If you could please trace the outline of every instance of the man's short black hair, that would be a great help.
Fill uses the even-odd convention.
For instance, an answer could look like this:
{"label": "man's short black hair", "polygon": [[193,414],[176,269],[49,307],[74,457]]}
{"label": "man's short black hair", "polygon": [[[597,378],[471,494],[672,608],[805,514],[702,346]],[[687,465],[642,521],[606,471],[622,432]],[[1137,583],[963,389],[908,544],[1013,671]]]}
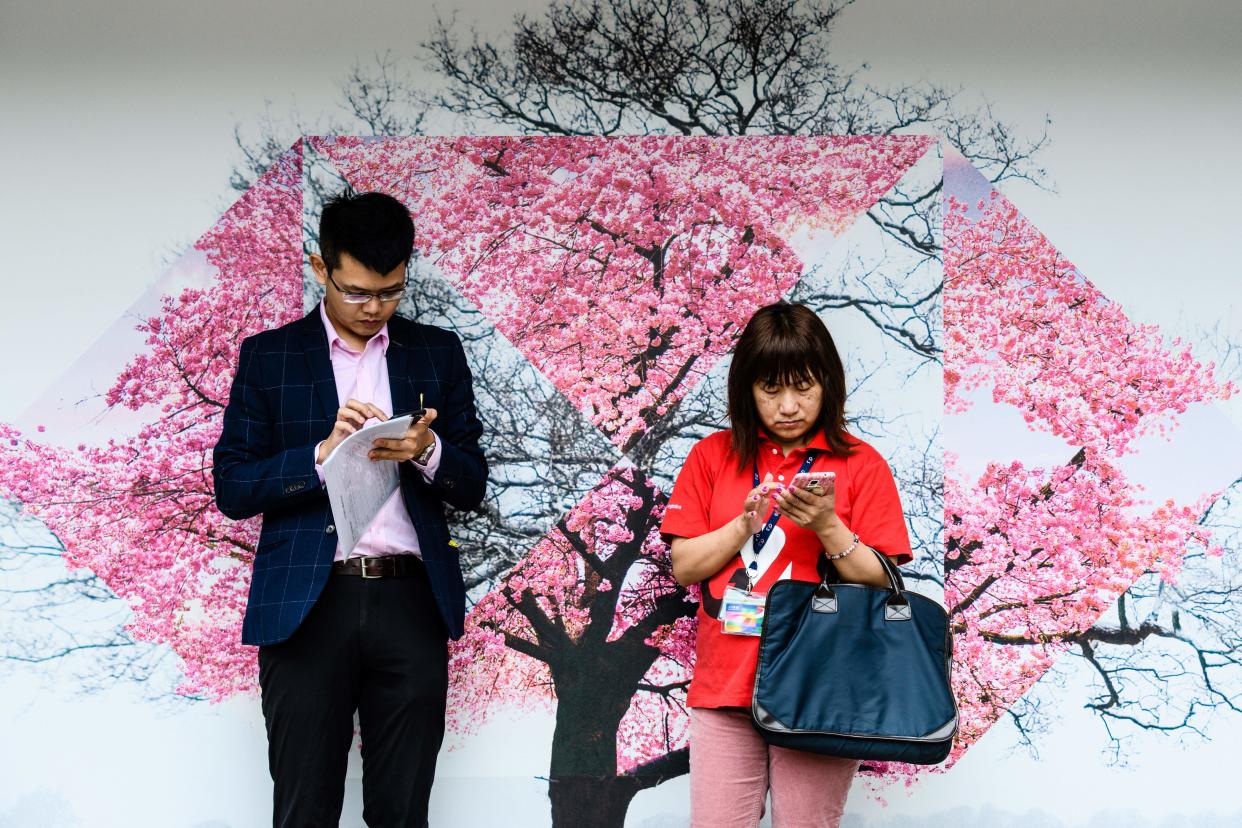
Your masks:
{"label": "man's short black hair", "polygon": [[413,248],[414,226],[408,210],[401,202],[389,195],[378,192],[355,193],[347,189],[325,203],[321,216],[319,232],[320,252],[329,272],[339,268],[342,254],[346,253],[367,268],[381,274],[387,274],[410,258]]}

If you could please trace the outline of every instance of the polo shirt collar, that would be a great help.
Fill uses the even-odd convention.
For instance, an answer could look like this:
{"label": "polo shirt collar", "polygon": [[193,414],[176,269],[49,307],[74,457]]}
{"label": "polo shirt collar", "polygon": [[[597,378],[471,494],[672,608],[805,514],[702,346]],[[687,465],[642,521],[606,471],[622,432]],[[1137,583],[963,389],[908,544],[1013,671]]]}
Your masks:
{"label": "polo shirt collar", "polygon": [[[810,441],[807,446],[794,449],[794,452],[805,451],[809,449],[813,449],[825,453],[831,452],[831,448],[828,443],[822,428],[816,428]],[[775,448],[777,445],[764,430],[759,429],[759,446],[769,445]]]}

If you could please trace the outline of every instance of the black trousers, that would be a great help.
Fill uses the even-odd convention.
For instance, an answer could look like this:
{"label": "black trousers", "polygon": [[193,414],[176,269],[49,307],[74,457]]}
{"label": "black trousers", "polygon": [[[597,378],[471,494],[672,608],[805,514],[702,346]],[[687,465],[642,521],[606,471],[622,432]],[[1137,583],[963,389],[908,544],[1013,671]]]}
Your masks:
{"label": "black trousers", "polygon": [[303,828],[338,825],[342,808],[347,760],[353,734],[353,714],[357,710],[361,731],[364,819],[371,828],[426,827],[428,806],[438,752],[443,739],[447,681],[447,636],[423,568],[416,575],[376,579],[333,574],[308,616],[288,640],[259,648],[260,682],[269,748],[269,766],[275,784],[273,824],[279,828]]}

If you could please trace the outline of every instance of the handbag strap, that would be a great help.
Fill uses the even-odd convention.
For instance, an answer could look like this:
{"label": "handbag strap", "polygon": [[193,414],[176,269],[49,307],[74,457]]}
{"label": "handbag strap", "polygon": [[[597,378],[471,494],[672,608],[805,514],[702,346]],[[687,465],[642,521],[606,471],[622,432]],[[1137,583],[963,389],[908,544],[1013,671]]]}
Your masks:
{"label": "handbag strap", "polygon": [[[909,621],[913,615],[909,600],[904,595],[904,581],[896,566],[887,557],[877,550],[869,547],[878,558],[888,578],[890,595],[885,601],[884,608],[885,621]],[[835,592],[825,577],[811,597],[811,608],[815,613],[835,613],[839,610]]]}
{"label": "handbag strap", "polygon": [[[878,559],[885,571],[888,582],[888,588],[894,597],[899,596],[905,589],[904,581],[899,570],[886,555],[871,547],[867,547]],[[830,566],[828,572],[823,576],[821,586],[831,588],[831,584],[828,579],[830,573],[835,571],[835,567]]]}
{"label": "handbag strap", "polygon": [[896,565],[885,555],[878,550],[868,547],[876,556],[884,568],[889,580],[890,588],[894,594],[898,595],[905,590],[904,581]]}

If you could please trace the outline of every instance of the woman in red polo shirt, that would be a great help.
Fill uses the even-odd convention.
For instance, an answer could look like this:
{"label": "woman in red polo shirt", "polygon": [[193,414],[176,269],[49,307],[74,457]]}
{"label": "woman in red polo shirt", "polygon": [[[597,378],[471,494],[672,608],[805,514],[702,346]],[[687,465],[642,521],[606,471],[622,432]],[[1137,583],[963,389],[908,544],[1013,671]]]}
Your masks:
{"label": "woman in red polo shirt", "polygon": [[[838,825],[858,761],[769,746],[752,727],[749,714],[759,642],[756,634],[724,633],[719,615],[724,591],[732,589],[762,597],[780,579],[817,581],[832,566],[840,581],[887,586],[884,569],[867,547],[878,549],[900,565],[913,557],[894,479],[885,460],[869,445],[845,432],[845,377],[841,359],[823,322],[804,305],[774,304],[756,311],[737,343],[728,378],[730,430],[714,433],[694,445],[677,480],[660,530],[671,544],[673,572],[680,584],[701,584],[695,668],[687,699],[691,712],[690,761],[692,826],[704,828],[754,828],[762,817],[766,795],[771,793],[774,828]],[[819,495],[789,485],[799,471],[835,472],[835,486]]]}

